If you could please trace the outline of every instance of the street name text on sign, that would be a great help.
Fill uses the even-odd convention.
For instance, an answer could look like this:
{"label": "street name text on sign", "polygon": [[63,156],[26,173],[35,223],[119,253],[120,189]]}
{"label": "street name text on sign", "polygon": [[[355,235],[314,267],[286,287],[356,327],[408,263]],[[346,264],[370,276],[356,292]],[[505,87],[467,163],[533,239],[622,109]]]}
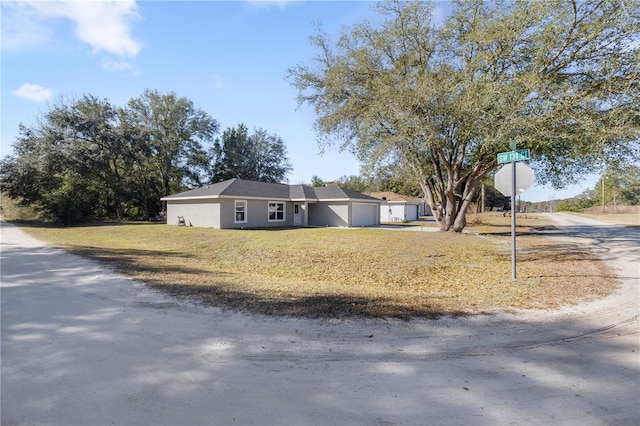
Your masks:
{"label": "street name text on sign", "polygon": [[515,161],[519,161],[526,160],[530,159],[530,149],[520,150],[507,152],[497,153],[497,159],[499,164],[505,163],[509,163]]}

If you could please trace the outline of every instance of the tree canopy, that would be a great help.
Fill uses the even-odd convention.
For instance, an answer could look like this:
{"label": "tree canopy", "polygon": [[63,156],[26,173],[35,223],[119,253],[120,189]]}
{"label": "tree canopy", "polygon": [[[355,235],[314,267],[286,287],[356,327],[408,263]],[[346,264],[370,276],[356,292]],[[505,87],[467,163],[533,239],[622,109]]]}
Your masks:
{"label": "tree canopy", "polygon": [[250,135],[247,128],[244,124],[240,124],[235,128],[229,128],[223,132],[222,138],[216,140],[212,150],[212,156],[214,160],[211,177],[211,182],[217,182],[233,178],[238,178],[258,181],[273,182],[282,182],[292,169],[288,158],[285,144],[281,137],[275,134],[270,135],[263,129],[257,129]]}
{"label": "tree canopy", "polygon": [[[175,94],[147,90],[139,97],[131,99],[125,107],[116,107],[107,100],[86,95],[77,100],[59,101],[29,126],[21,125],[14,146],[14,154],[0,161],[0,182],[3,193],[38,211],[42,217],[68,224],[95,217],[126,218],[140,219],[153,217],[162,212],[161,197],[206,183],[211,176],[228,171],[230,167],[223,161],[228,150],[215,157],[211,155],[219,124],[204,111],[195,107],[190,100]],[[239,160],[246,168],[244,178],[258,180],[281,181],[290,170],[283,139],[258,129],[243,142]],[[225,141],[235,132],[227,131],[223,137]],[[246,134],[246,127],[239,126],[238,132]]]}
{"label": "tree canopy", "polygon": [[640,167],[636,165],[631,165],[624,167],[611,167],[605,171],[593,189],[593,201],[592,205],[598,205],[602,203],[606,205],[626,205],[631,206],[636,205],[640,205]]}
{"label": "tree canopy", "polygon": [[128,142],[123,136],[118,125],[119,111],[107,101],[88,95],[79,100],[69,103],[60,102],[55,105],[31,126],[21,125],[14,146],[14,156],[4,158],[0,164],[0,176],[3,192],[12,197],[20,198],[23,204],[30,205],[41,211],[45,216],[58,219],[64,223],[72,223],[83,217],[97,215],[120,217],[124,214],[124,202],[128,200],[125,174],[131,160]]}
{"label": "tree canopy", "polygon": [[287,74],[298,91],[298,102],[313,106],[317,116],[315,124],[320,145],[353,150],[362,162],[374,165],[394,164],[412,169],[442,231],[461,231],[466,225],[465,214],[481,179],[497,168],[496,153],[511,150],[510,145],[531,149],[538,182],[551,182],[557,186],[574,181],[601,162],[624,154],[637,157],[640,128],[639,70],[640,56],[640,5],[637,0],[615,1],[487,1],[474,0],[453,2],[451,15],[440,25],[432,24],[433,3],[421,1],[390,1],[377,4],[382,23],[362,22],[344,30],[335,46],[321,29],[310,39],[317,52],[313,63],[296,65]]}
{"label": "tree canopy", "polygon": [[211,142],[218,129],[218,123],[205,112],[194,107],[192,101],[183,97],[179,97],[174,93],[162,94],[156,91],[146,90],[142,95],[129,101],[125,114],[128,124],[138,130],[151,154],[150,160],[160,178],[164,197],[171,194],[170,181],[184,183],[190,186],[200,186],[208,170],[209,162],[203,143]]}
{"label": "tree canopy", "polygon": [[620,206],[636,206],[640,205],[640,167],[636,165],[630,165],[626,166],[617,166],[608,168],[602,175],[593,188],[587,190],[575,197],[563,200],[558,205],[557,211],[582,211],[591,207],[600,206],[606,211],[615,213]]}

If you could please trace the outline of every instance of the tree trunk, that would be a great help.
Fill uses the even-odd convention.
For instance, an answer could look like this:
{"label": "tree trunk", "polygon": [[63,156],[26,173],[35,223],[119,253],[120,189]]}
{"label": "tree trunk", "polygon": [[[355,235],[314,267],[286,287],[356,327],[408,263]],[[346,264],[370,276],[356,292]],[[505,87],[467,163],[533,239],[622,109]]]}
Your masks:
{"label": "tree trunk", "polygon": [[444,209],[442,201],[436,198],[427,182],[420,182],[420,186],[431,209],[440,231],[445,232],[460,232],[466,227],[466,213],[472,202],[471,200],[479,182],[479,178],[468,181],[464,189],[463,197],[461,198],[452,191],[445,192],[444,196],[445,200]]}
{"label": "tree trunk", "polygon": [[[455,216],[451,213],[456,211],[454,207],[453,209],[448,197],[445,207],[440,197],[436,198],[430,186],[425,182],[421,180],[420,185],[424,195],[431,210],[435,220],[440,230],[444,232],[451,231],[455,221]],[[454,206],[455,204],[455,197],[454,199]]]}

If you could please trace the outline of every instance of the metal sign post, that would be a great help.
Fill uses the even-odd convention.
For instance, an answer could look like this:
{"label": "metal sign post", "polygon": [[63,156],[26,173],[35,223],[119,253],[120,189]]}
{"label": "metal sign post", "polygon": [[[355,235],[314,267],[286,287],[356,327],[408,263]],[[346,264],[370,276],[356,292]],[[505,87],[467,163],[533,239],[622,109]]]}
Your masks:
{"label": "metal sign post", "polygon": [[511,163],[512,169],[512,179],[511,202],[511,229],[512,251],[512,258],[511,262],[512,266],[512,280],[516,280],[517,276],[516,267],[516,205],[516,161],[512,159]]}
{"label": "metal sign post", "polygon": [[516,196],[533,185],[534,181],[534,172],[525,163],[517,167],[516,164],[519,161],[530,159],[530,153],[528,149],[524,150],[516,151],[515,143],[511,142],[511,147],[513,151],[498,154],[498,163],[508,163],[495,174],[495,187],[504,195],[511,196],[511,214],[512,266],[512,280],[517,279],[516,258]]}

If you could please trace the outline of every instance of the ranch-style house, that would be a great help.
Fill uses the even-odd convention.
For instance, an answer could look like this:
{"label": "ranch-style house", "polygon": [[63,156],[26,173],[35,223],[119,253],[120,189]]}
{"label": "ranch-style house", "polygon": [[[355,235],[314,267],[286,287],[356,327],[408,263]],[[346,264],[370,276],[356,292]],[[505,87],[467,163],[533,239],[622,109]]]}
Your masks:
{"label": "ranch-style house", "polygon": [[242,228],[295,227],[371,227],[380,225],[380,200],[364,194],[335,186],[315,187],[300,184],[294,185],[238,179],[231,179],[161,198],[167,203],[167,223],[175,225],[182,224],[189,226],[210,227],[221,229]]}

